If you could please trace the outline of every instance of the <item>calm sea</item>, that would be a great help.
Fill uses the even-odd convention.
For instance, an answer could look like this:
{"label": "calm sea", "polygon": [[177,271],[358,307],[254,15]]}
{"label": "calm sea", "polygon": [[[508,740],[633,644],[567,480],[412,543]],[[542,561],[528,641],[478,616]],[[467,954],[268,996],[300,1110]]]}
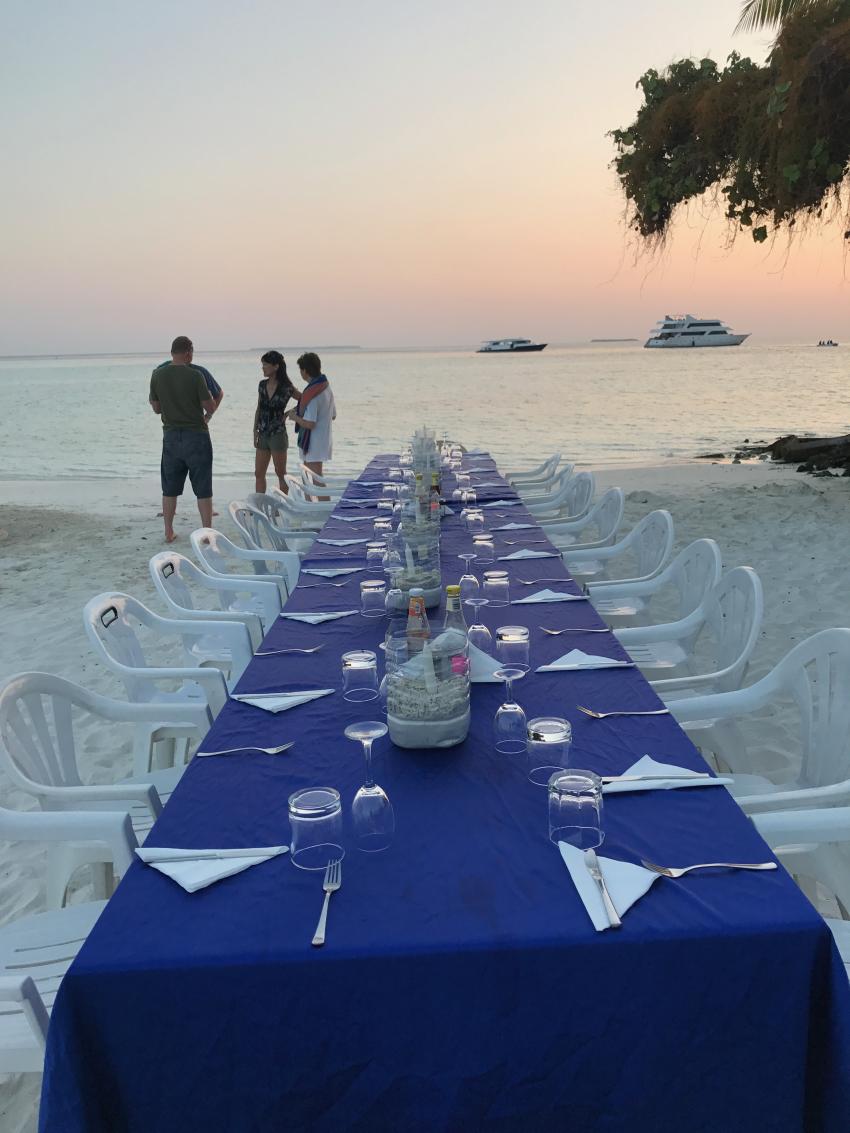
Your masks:
{"label": "calm sea", "polygon": [[[751,342],[739,348],[650,351],[636,344],[550,347],[538,355],[479,355],[467,349],[432,351],[340,350],[323,352],[324,368],[333,385],[338,411],[335,433],[335,463],[354,468],[376,451],[394,449],[423,421],[470,444],[485,444],[507,465],[561,451],[577,463],[596,466],[660,463],[731,448],[745,438],[770,440],[785,432],[845,433],[850,430],[849,364],[846,349]],[[0,359],[0,390],[4,412],[0,418],[0,479],[151,477],[159,470],[160,426],[147,404],[149,374],[159,355]],[[261,351],[198,354],[224,388],[226,398],[212,425],[217,474],[250,475],[253,467],[252,428]],[[285,352],[293,370],[298,351]]]}

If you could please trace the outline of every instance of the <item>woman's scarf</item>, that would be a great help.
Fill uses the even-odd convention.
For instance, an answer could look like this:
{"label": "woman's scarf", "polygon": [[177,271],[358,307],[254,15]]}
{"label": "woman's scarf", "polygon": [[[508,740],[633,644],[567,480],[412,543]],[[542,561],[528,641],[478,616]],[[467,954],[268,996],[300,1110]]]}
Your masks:
{"label": "woman's scarf", "polygon": [[[313,399],[329,388],[329,383],[324,374],[310,381],[300,395],[297,410],[297,415],[302,418],[307,407]],[[311,430],[296,423],[297,444],[302,454],[306,455],[309,449]]]}

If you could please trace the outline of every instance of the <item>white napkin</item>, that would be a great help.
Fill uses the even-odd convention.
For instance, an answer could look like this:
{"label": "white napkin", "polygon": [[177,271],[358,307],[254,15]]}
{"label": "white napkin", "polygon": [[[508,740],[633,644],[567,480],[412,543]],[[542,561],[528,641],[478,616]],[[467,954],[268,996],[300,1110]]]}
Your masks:
{"label": "white napkin", "polygon": [[578,649],[573,649],[555,661],[537,668],[535,672],[568,671],[586,669],[594,669],[620,667],[634,667],[634,663],[614,659],[596,655],[589,655]]}
{"label": "white napkin", "polygon": [[363,500],[361,499],[345,498],[339,501],[340,506],[361,507],[368,507],[370,508],[377,507],[378,499]]}
{"label": "white napkin", "polygon": [[520,506],[521,502],[520,500],[503,500],[497,501],[483,503],[480,507],[487,508],[498,508],[510,506]]}
{"label": "white napkin", "polygon": [[521,599],[514,599],[511,604],[523,604],[572,601],[588,601],[587,595],[578,595],[559,593],[549,589],[544,589]]}
{"label": "white napkin", "polygon": [[358,613],[358,610],[345,610],[345,611],[318,613],[309,613],[285,612],[280,614],[279,617],[303,622],[310,624],[318,624],[326,621],[333,620]]}
{"label": "white napkin", "polygon": [[492,674],[502,668],[502,664],[479,648],[470,643],[468,647],[470,667],[470,680],[474,683],[499,683],[500,679]]}
{"label": "white napkin", "polygon": [[339,568],[302,568],[302,573],[329,578],[365,570],[365,567],[343,567]]}
{"label": "white napkin", "polygon": [[[597,852],[597,860],[606,883],[612,903],[621,919],[631,906],[647,892],[659,875],[641,866],[605,857]],[[598,885],[588,871],[583,851],[567,843],[560,841],[558,846],[577,891],[596,930],[603,931],[610,927],[603,900]]]}
{"label": "white napkin", "polygon": [[343,547],[352,545],[365,543],[369,541],[366,537],[362,538],[342,539],[335,539],[321,538],[317,540],[318,543],[338,547]]}
{"label": "white napkin", "polygon": [[374,487],[382,487],[385,482],[380,480],[376,481],[355,480],[352,484],[356,485]]}
{"label": "white napkin", "polygon": [[537,529],[538,525],[526,523],[513,523],[513,522],[494,527],[490,530],[497,531],[502,531],[525,530]]}
{"label": "white napkin", "polygon": [[[135,852],[144,862],[175,881],[188,892],[192,893],[222,879],[226,878],[271,858],[288,852],[287,845],[233,850],[209,850],[177,849],[161,847],[153,848],[138,847]],[[180,859],[166,861],[160,859]]]}
{"label": "white napkin", "polygon": [[654,776],[669,774],[670,778],[648,780],[644,782],[626,782],[603,784],[603,794],[610,794],[654,790],[662,790],[723,785],[730,784],[734,781],[730,778],[717,777],[713,778],[697,778],[697,772],[674,765],[657,762],[646,754],[622,774],[627,777],[639,775]]}
{"label": "white napkin", "polygon": [[231,694],[231,699],[250,704],[276,714],[310,701],[334,693],[334,689],[318,689],[298,692],[274,694],[270,693],[240,694]]}
{"label": "white napkin", "polygon": [[373,522],[372,517],[360,516],[344,516],[337,514],[333,514],[330,519],[342,522],[356,523]]}
{"label": "white napkin", "polygon": [[485,482],[476,482],[474,486],[475,489],[491,487],[505,487],[504,482],[498,481],[489,481]]}
{"label": "white napkin", "polygon": [[524,548],[516,552],[506,555],[499,556],[499,561],[504,561],[528,559],[534,559],[554,557],[561,557],[557,552],[551,552],[536,551]]}

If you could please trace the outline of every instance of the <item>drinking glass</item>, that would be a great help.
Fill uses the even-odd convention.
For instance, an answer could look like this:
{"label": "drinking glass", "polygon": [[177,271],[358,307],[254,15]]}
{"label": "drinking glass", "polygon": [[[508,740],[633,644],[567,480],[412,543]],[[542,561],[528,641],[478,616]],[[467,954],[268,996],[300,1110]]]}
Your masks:
{"label": "drinking glass", "polygon": [[491,535],[488,533],[473,535],[473,547],[476,553],[476,560],[482,564],[495,562],[495,546]]}
{"label": "drinking glass", "polygon": [[527,672],[530,668],[530,657],[529,632],[528,628],[520,626],[503,626],[496,629],[496,658],[505,666],[520,668]]}
{"label": "drinking glass", "polygon": [[345,854],[342,839],[342,815],[339,791],[332,788],[303,788],[289,796],[288,809],[291,832],[290,849],[290,860],[294,866],[307,870],[324,870],[330,860],[342,859]]}
{"label": "drinking glass", "polygon": [[395,498],[383,497],[378,500],[377,505],[378,513],[384,517],[392,513],[395,502]]}
{"label": "drinking glass", "polygon": [[456,487],[452,493],[452,500],[456,502],[460,502],[464,493],[464,490]]}
{"label": "drinking glass", "polygon": [[373,568],[382,569],[384,557],[387,549],[385,542],[381,540],[368,541],[366,549],[366,565]]}
{"label": "drinking glass", "polygon": [[510,587],[508,571],[503,570],[490,570],[483,573],[483,595],[487,597],[491,606],[496,607],[502,607],[510,604]]}
{"label": "drinking glass", "polygon": [[401,588],[401,575],[400,570],[397,566],[392,572],[388,572],[390,583],[385,596],[385,611],[390,617],[405,608],[405,603],[404,594]]}
{"label": "drinking glass", "polygon": [[382,485],[382,497],[386,499],[395,499],[398,494],[398,484],[391,482],[387,482]]}
{"label": "drinking glass", "polygon": [[376,653],[370,650],[354,650],[342,654],[343,697],[348,702],[363,702],[378,698],[377,664]]}
{"label": "drinking glass", "polygon": [[456,475],[456,483],[458,488],[462,490],[471,488],[471,477],[469,473],[459,471]]}
{"label": "drinking glass", "polygon": [[469,553],[462,553],[457,556],[465,562],[465,572],[461,577],[459,581],[461,602],[479,596],[480,588],[478,580],[472,570],[471,564],[476,558],[476,554],[473,552]]}
{"label": "drinking glass", "polygon": [[402,479],[402,473],[400,467],[390,467],[387,472],[387,480],[396,484],[396,488]]}
{"label": "drinking glass", "polygon": [[566,842],[582,850],[594,849],[601,845],[604,837],[602,822],[603,802],[602,782],[598,775],[590,771],[574,769],[570,771],[557,771],[550,779],[548,789],[549,815],[549,836],[552,843]]}
{"label": "drinking glass", "polygon": [[373,526],[373,532],[376,541],[385,539],[388,534],[392,535],[394,531],[393,523],[391,518],[385,516],[381,516],[375,519]]}
{"label": "drinking glass", "polygon": [[476,507],[467,509],[465,521],[467,529],[473,537],[482,534],[486,531],[485,518],[483,512]]}
{"label": "drinking glass", "polygon": [[366,617],[383,617],[386,612],[386,602],[387,588],[385,580],[365,580],[360,583],[361,614]]}
{"label": "drinking glass", "polygon": [[466,600],[464,604],[472,608],[474,623],[469,625],[467,632],[467,640],[473,645],[487,653],[491,653],[493,646],[493,638],[488,628],[479,621],[481,609],[488,604],[488,600],[484,598],[471,598]]}
{"label": "drinking glass", "polygon": [[372,774],[372,743],[387,734],[388,725],[381,721],[365,721],[349,725],[345,730],[345,736],[362,744],[365,763],[365,782],[356,793],[352,805],[352,816],[355,840],[358,849],[367,852],[375,852],[387,849],[392,842],[395,826],[393,807],[385,792],[374,782]]}
{"label": "drinking glass", "polygon": [[546,787],[556,772],[567,771],[569,763],[569,757],[572,735],[570,723],[564,719],[552,716],[534,718],[527,723],[527,773],[529,781],[538,786]]}
{"label": "drinking glass", "polygon": [[503,668],[495,671],[494,676],[505,681],[505,700],[496,712],[494,720],[494,736],[496,750],[504,754],[519,754],[526,751],[526,741],[527,725],[525,713],[513,698],[513,682],[525,677],[525,670],[517,668]]}
{"label": "drinking glass", "polygon": [[465,509],[475,509],[477,506],[477,494],[472,488],[462,490],[461,499]]}

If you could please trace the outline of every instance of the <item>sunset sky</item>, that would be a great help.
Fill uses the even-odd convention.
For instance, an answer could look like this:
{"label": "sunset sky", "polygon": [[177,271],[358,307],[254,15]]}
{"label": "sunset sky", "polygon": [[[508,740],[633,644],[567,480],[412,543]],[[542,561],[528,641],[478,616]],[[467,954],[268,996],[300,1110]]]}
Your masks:
{"label": "sunset sky", "polygon": [[566,342],[597,336],[644,336],[653,322],[672,310],[722,317],[737,329],[771,337],[844,337],[848,294],[840,230],[811,238],[792,250],[756,248],[745,235],[730,252],[723,249],[723,227],[694,213],[680,223],[665,254],[635,262],[622,221],[623,203],[610,163],[614,152],[606,131],[629,123],[639,102],[634,83],[644,70],[688,54],[724,57],[734,47],[762,59],[769,37],[733,37],[739,0],[693,5],[674,0],[580,4],[573,0],[311,0],[149,0],[145,3],[6,0],[0,59],[3,261],[0,277],[0,353],[160,350],[177,333],[189,333],[204,350],[279,344],[448,345],[511,334]]}

